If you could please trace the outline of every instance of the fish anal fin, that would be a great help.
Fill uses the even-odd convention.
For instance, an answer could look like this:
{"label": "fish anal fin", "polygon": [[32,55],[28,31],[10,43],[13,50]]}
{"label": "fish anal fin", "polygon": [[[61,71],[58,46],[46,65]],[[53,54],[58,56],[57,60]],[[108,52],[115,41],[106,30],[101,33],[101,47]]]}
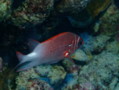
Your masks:
{"label": "fish anal fin", "polygon": [[28,45],[31,51],[33,51],[38,44],[40,44],[40,42],[36,40],[30,39],[29,40]]}
{"label": "fish anal fin", "polygon": [[22,60],[24,56],[21,52],[17,51],[16,50],[16,54],[20,62]]}

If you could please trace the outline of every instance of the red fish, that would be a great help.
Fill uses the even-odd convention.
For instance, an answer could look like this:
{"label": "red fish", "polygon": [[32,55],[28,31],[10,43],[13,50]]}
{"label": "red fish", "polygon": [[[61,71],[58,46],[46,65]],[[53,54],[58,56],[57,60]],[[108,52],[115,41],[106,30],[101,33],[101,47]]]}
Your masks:
{"label": "red fish", "polygon": [[37,43],[39,42],[33,40],[32,42],[32,46],[34,47],[33,51],[29,54],[25,55],[20,54],[22,53],[17,52],[17,55],[20,60],[20,63],[18,65],[19,69],[18,67],[18,71],[26,70],[35,66],[43,64],[51,64],[56,63],[61,60],[65,58],[70,58],[70,56],[80,45],[81,43],[82,45],[83,40],[77,35],[73,33],[69,32],[63,32],[65,33],[61,33],[41,43]]}

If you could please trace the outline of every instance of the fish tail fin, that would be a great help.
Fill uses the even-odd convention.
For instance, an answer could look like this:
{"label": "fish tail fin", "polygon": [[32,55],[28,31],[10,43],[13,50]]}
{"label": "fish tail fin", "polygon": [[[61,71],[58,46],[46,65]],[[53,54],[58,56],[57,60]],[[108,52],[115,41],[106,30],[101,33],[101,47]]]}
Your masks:
{"label": "fish tail fin", "polygon": [[21,62],[17,65],[15,70],[17,71],[15,72],[25,71],[23,70],[28,70],[28,69],[33,67],[34,65],[32,61],[27,61],[25,62]]}
{"label": "fish tail fin", "polygon": [[18,51],[16,51],[16,55],[19,61],[19,63],[14,67],[14,71],[19,72],[17,71],[18,69],[22,64],[23,63],[24,63],[23,59],[25,55]]}
{"label": "fish tail fin", "polygon": [[[31,67],[28,67],[29,64],[31,64],[31,61],[26,61],[28,62],[21,62],[16,65],[12,70],[11,72],[16,71],[14,72],[18,72],[26,70],[30,68]],[[28,65],[27,65],[27,64],[28,64]]]}
{"label": "fish tail fin", "polygon": [[15,71],[16,72],[23,71],[24,69],[25,68],[21,66],[23,65],[23,66],[29,63],[31,62],[29,61],[24,61],[24,59],[23,58],[27,55],[25,55],[18,51],[16,51],[16,55],[19,61],[19,63],[12,69],[11,73]]}
{"label": "fish tail fin", "polygon": [[32,61],[26,59],[25,61],[24,57],[27,56],[21,53],[22,52],[17,51],[16,54],[19,60],[20,61],[18,65],[16,65],[16,67],[14,69],[16,72],[23,71],[28,69],[32,67],[33,65]]}

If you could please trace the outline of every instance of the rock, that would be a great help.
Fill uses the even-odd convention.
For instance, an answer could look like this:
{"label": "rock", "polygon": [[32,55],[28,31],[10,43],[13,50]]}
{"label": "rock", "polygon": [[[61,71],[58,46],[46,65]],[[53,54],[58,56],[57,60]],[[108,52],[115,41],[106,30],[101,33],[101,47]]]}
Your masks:
{"label": "rock", "polygon": [[[87,65],[84,66],[80,72],[79,77],[80,77],[79,79],[79,83],[81,84],[89,82],[94,88],[94,90],[97,89],[105,90],[109,90],[110,88],[111,83],[115,82],[111,79],[113,78],[117,78],[119,77],[119,73],[118,69],[119,65],[119,55],[112,52],[111,52],[104,51],[98,55],[95,55],[92,61],[93,62],[91,62]],[[112,90],[114,90],[113,88]]]}
{"label": "rock", "polygon": [[10,17],[11,12],[11,8],[12,0],[0,0],[0,22],[3,21],[5,21],[8,17],[9,15]]}
{"label": "rock", "polygon": [[35,73],[33,68],[27,71],[21,72],[20,72],[18,76],[16,78],[16,83],[17,87],[16,85],[16,90],[25,89],[27,88],[28,80],[31,79],[38,78],[40,76]]}
{"label": "rock", "polygon": [[68,73],[78,73],[78,72],[80,68],[80,66],[76,65],[72,60],[68,59],[64,59],[62,63]]}
{"label": "rock", "polygon": [[53,66],[47,65],[49,66],[40,66],[35,69],[36,72],[41,76],[49,78],[50,82],[49,83],[53,85],[61,84],[59,83],[62,82],[62,79],[63,81],[66,75],[66,73],[63,67],[59,66]]}
{"label": "rock", "polygon": [[[65,14],[72,25],[72,26],[77,27],[81,27],[86,25],[83,23],[82,24],[83,20],[82,22],[81,18],[85,19],[81,16],[83,15],[84,17],[83,13],[84,14],[83,10],[86,8],[88,3],[90,3],[91,0],[62,0],[58,3],[57,7],[57,11],[63,14]],[[88,19],[90,18],[86,16],[86,19]],[[85,15],[87,15],[86,13]]]}
{"label": "rock", "polygon": [[26,89],[30,79],[33,80],[31,79],[41,80],[50,85],[54,88],[61,84],[64,79],[66,75],[66,73],[63,67],[55,65],[56,66],[47,65],[43,66],[43,65],[39,66],[35,67],[37,68],[33,68],[29,70],[25,71],[19,73],[18,77],[16,79],[17,88],[21,87]]}
{"label": "rock", "polygon": [[37,79],[30,79],[32,80],[29,79],[26,85],[26,88],[20,87],[22,86],[18,87],[17,88],[16,90],[54,90],[49,84],[44,81]]}
{"label": "rock", "polygon": [[94,50],[93,45],[95,38],[93,36],[86,32],[82,33],[80,35],[82,38],[84,42],[84,45],[83,43],[82,47],[84,50],[85,51],[93,51]]}
{"label": "rock", "polygon": [[90,59],[88,57],[84,51],[80,49],[78,49],[75,51],[76,52],[72,54],[71,57],[76,60],[81,61],[88,61]]}
{"label": "rock", "polygon": [[95,0],[97,1],[93,0],[61,0],[57,7],[59,12],[62,13],[66,13],[64,14],[68,16],[68,20],[69,20],[73,27],[80,28],[85,28],[85,27],[90,25],[91,23],[95,21],[95,20],[101,12],[105,11],[110,4],[111,2],[111,0],[107,0],[103,1],[101,0]]}
{"label": "rock", "polygon": [[72,14],[70,13],[75,13],[79,12],[84,9],[91,0],[62,0],[58,3],[57,8],[57,10],[61,13],[67,13]]}
{"label": "rock", "polygon": [[119,47],[119,41],[118,43],[115,39],[114,41],[110,42],[106,45],[106,49],[108,52],[112,52],[116,54],[119,52],[119,48],[116,47]]}
{"label": "rock", "polygon": [[93,47],[91,48],[95,49],[92,51],[96,51],[99,52],[104,49],[105,46],[107,45],[108,41],[111,37],[106,35],[101,34],[96,37],[95,38],[93,42]]}
{"label": "rock", "polygon": [[46,1],[42,0],[25,0],[18,8],[14,10],[11,16],[11,19],[10,19],[13,24],[20,27],[29,27],[39,24],[43,23],[50,14],[50,12],[53,8],[54,2],[54,0],[44,0]]}
{"label": "rock", "polygon": [[100,19],[101,24],[100,25],[100,32],[106,35],[113,35],[117,34],[117,33],[119,30],[119,24],[118,26],[119,20],[119,11],[117,7],[113,4],[107,9],[107,11],[105,13]]}
{"label": "rock", "polygon": [[83,48],[85,52],[90,52],[88,53],[93,52],[95,51],[96,52],[101,52],[105,47],[108,43],[108,39],[109,41],[111,37],[107,35],[103,34],[97,35],[99,36],[94,36],[88,34],[88,33],[85,33],[81,34],[81,36],[82,37],[84,41],[84,45],[81,47]]}
{"label": "rock", "polygon": [[61,90],[75,90],[79,88],[77,87],[78,85],[78,77],[79,79],[78,74],[80,70],[80,66],[77,65],[72,61],[68,59],[64,59],[62,63],[65,68],[66,68],[67,74],[64,80],[64,82],[61,88]]}

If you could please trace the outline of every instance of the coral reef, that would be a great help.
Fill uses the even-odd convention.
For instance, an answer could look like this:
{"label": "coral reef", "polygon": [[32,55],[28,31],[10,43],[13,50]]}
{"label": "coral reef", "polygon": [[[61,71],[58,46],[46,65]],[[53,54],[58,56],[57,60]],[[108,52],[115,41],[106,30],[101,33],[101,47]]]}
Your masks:
{"label": "coral reef", "polygon": [[32,25],[40,24],[49,16],[50,12],[53,8],[54,2],[54,0],[44,0],[46,1],[42,0],[31,0],[33,1],[29,0],[25,0],[22,4],[22,5],[18,7],[18,8],[14,10],[11,16],[11,20],[13,23],[15,25],[21,27],[19,26],[24,27],[30,27]]}
{"label": "coral reef", "polygon": [[[93,62],[91,62],[87,65],[83,67],[82,68],[82,69],[79,75],[80,76],[79,81],[80,84],[89,82],[90,83],[95,87],[95,89],[105,90],[109,90],[110,88],[111,83],[113,83],[113,81],[116,77],[117,79],[119,74],[118,70],[119,64],[118,65],[119,59],[119,58],[118,54],[113,53],[113,52],[104,51],[102,52],[98,55],[95,55],[92,61]],[[114,87],[110,90],[115,90],[116,84],[115,87]]]}
{"label": "coral reef", "polygon": [[37,90],[53,90],[53,88],[45,82],[41,80],[35,79],[31,79],[33,80],[29,80],[27,88],[27,90],[32,90],[30,89]]}
{"label": "coral reef", "polygon": [[[85,28],[85,27],[90,25],[91,23],[95,21],[95,17],[96,19],[101,13],[107,9],[111,2],[111,0],[103,0],[105,1],[100,0],[94,1],[96,0],[82,0],[82,2],[80,1],[78,1],[82,3],[80,4],[87,4],[83,6],[83,10],[79,10],[78,7],[76,10],[76,7],[73,11],[73,8],[70,8],[70,10],[72,10],[70,14],[68,14],[68,18],[72,25],[73,26],[78,28],[82,27],[80,28]],[[77,6],[81,7],[81,5],[79,5]],[[74,7],[76,6],[78,5],[74,5]],[[76,3],[78,3],[77,1]],[[68,5],[70,5],[69,3]],[[83,3],[84,2],[86,3]]]}
{"label": "coral reef", "polygon": [[[61,66],[52,66],[48,65],[50,66],[40,66],[35,68],[35,70],[37,73],[38,74],[43,77],[45,77],[49,78],[50,82],[48,82],[52,85],[56,85],[61,83],[65,77],[66,75],[66,73],[63,67]],[[47,74],[46,75],[46,73],[47,73]]]}
{"label": "coral reef", "polygon": [[[66,75],[66,72],[65,72],[63,67],[59,66],[53,66],[49,65],[47,66],[39,66],[33,69],[33,68],[27,71],[21,72],[20,71],[19,75],[16,80],[17,88],[17,90],[26,89],[27,87],[25,86],[27,86],[30,79],[35,79],[34,82],[38,80],[42,80],[43,83],[43,81],[50,84],[51,85],[53,86],[51,87],[57,87],[57,85],[60,85],[63,81]],[[39,89],[41,87],[39,84]],[[48,90],[47,88],[46,90]]]}
{"label": "coral reef", "polygon": [[[77,27],[78,27],[86,26],[81,23],[83,22],[78,22],[83,20],[81,18],[85,19],[81,16],[85,16],[83,15],[84,13],[84,11],[83,11],[87,6],[88,3],[91,3],[92,0],[61,0],[56,7],[57,11],[62,14],[65,14],[72,25],[72,26]],[[87,19],[89,19],[89,16],[84,17]],[[90,20],[89,21],[90,23]]]}
{"label": "coral reef", "polygon": [[82,33],[84,34],[81,34],[82,38],[83,38],[85,43],[84,44],[82,47],[84,50],[85,51],[89,51],[93,52],[94,51],[99,52],[103,49],[104,49],[105,46],[110,39],[111,37],[107,35],[103,34],[101,34],[97,36],[92,36],[86,33]]}
{"label": "coral reef", "polygon": [[[50,15],[54,15],[59,13],[60,11],[61,15],[67,14],[64,16],[68,17],[69,20],[73,26],[77,27],[81,27],[91,23],[93,18],[94,19],[97,16],[108,7],[111,2],[111,0],[104,0],[106,1],[98,0],[99,1],[91,0],[62,0],[58,1],[52,0],[45,0],[47,1],[41,0],[32,0],[34,1],[28,0],[18,1],[19,4],[16,9],[14,6],[15,1],[13,0],[2,0],[0,6],[0,18],[6,20],[16,26],[21,27],[33,27],[34,25],[41,24],[48,18],[49,18]],[[56,4],[54,3],[59,2]],[[93,8],[92,6],[93,4]],[[96,3],[97,2],[99,3]]]}
{"label": "coral reef", "polygon": [[[17,8],[11,9],[12,3],[14,1],[6,0],[0,0],[0,22],[4,21],[8,21],[12,28],[7,27],[7,25],[3,26],[1,23],[1,36],[0,40],[2,41],[0,47],[0,86],[0,90],[119,90],[119,29],[119,8],[112,3],[110,6],[111,0],[23,0],[21,4]],[[25,54],[29,53],[29,49],[26,48],[28,44],[25,37],[29,38],[27,34],[31,35],[34,32],[41,35],[36,39],[43,41],[47,38],[58,33],[65,32],[73,32],[79,35],[83,38],[84,44],[79,48],[68,58],[66,58],[55,64],[45,65],[40,65],[25,71],[15,73],[13,66],[12,69],[3,63],[8,60],[17,60],[16,56],[15,51],[19,50],[25,52]],[[89,27],[86,27],[86,30],[80,26],[86,25],[86,23],[90,23],[92,19],[98,19],[96,18],[100,19],[94,24]],[[6,31],[4,33],[4,29],[2,27],[6,27]],[[11,61],[11,65],[15,61]],[[22,64],[27,64],[26,62]],[[5,49],[2,47],[5,46]],[[98,18],[98,14],[100,17]],[[72,25],[71,27],[70,22]],[[19,32],[16,31],[21,31]],[[30,32],[31,29],[31,33]]]}
{"label": "coral reef", "polygon": [[114,52],[112,53],[118,54],[119,52],[119,48],[116,47],[119,47],[119,42],[115,40],[116,41],[109,42],[106,46],[105,50],[109,52]]}
{"label": "coral reef", "polygon": [[71,13],[69,14],[74,13],[75,13],[79,12],[84,9],[91,0],[62,0],[58,3],[57,8],[58,12],[63,13]]}
{"label": "coral reef", "polygon": [[19,77],[16,78],[16,83],[17,85],[16,90],[25,89],[26,89],[26,85],[27,85],[29,79],[35,78],[39,76],[37,74],[33,74],[35,73],[33,69],[31,69],[29,73],[29,71],[25,72],[23,72],[19,73]]}
{"label": "coral reef", "polygon": [[[20,90],[20,88],[25,89],[29,87],[32,88],[41,88],[42,83],[44,83],[43,88],[45,84],[48,89],[64,90],[98,90],[96,89],[103,90],[118,90],[118,80],[119,74],[118,70],[119,64],[119,54],[118,56],[119,51],[118,46],[119,48],[119,42],[113,37],[107,34],[101,33],[95,36],[91,35],[87,33],[81,35],[85,42],[83,46],[74,53],[72,54],[71,58],[75,60],[75,61],[70,60],[72,59],[64,59],[60,67],[57,63],[57,65],[48,65],[38,66],[27,71],[21,72],[19,74],[16,80],[17,88],[16,90]],[[40,82],[41,84],[39,85],[38,83]],[[84,62],[83,64],[80,62]],[[31,81],[28,80],[31,79]],[[33,83],[36,82],[35,84]]]}
{"label": "coral reef", "polygon": [[[106,41],[106,39],[105,38],[101,39],[100,38],[100,36],[103,36],[101,35],[97,36],[96,38],[98,38],[96,39],[94,43],[98,42],[96,40],[99,39],[102,41],[99,41],[105,43],[107,42],[107,44],[104,44],[103,49],[98,53],[92,53],[92,57],[93,56],[88,63],[82,66],[75,64],[73,65],[78,65],[79,69],[74,69],[79,71],[77,71],[72,73],[67,73],[66,79],[65,77],[66,82],[62,88],[62,90],[76,90],[74,89],[83,90],[98,90],[96,89],[103,90],[117,90],[118,88],[118,79],[117,79],[119,76],[118,68],[119,66],[119,54],[118,56],[119,50],[118,48],[119,42],[115,41],[117,40],[112,41]],[[67,63],[63,66],[69,66],[70,69],[70,65],[71,67],[73,63],[68,64],[69,61],[67,61]],[[79,52],[76,54],[80,55]],[[101,44],[99,43],[98,43],[99,45]],[[95,50],[94,48],[93,50]],[[98,50],[97,48],[96,50]],[[91,50],[90,52],[92,52]]]}
{"label": "coral reef", "polygon": [[112,4],[106,12],[103,17],[100,18],[100,22],[101,22],[99,31],[105,34],[111,35],[115,35],[118,31],[119,33],[119,29],[118,26],[119,28],[118,22],[119,24],[119,17],[118,19],[119,15],[119,11],[117,7],[113,4]]}
{"label": "coral reef", "polygon": [[53,90],[53,89],[49,84],[44,81],[37,79],[30,79],[27,81],[26,88],[20,87],[22,86],[18,87],[17,88],[16,90]]}
{"label": "coral reef", "polygon": [[89,60],[88,56],[87,55],[83,50],[79,49],[77,49],[71,56],[72,58],[76,60],[83,61]]}
{"label": "coral reef", "polygon": [[81,67],[77,65],[72,61],[68,59],[65,59],[63,62],[63,66],[66,68],[67,74],[64,80],[64,84],[61,88],[61,90],[73,90],[77,89],[79,85],[78,84],[78,77],[79,79],[78,75],[80,68]]}
{"label": "coral reef", "polygon": [[17,74],[16,72],[12,72],[12,69],[5,65],[4,64],[2,72],[0,72],[0,90],[15,90],[13,89],[17,87],[15,87],[15,82],[14,82],[16,78]]}
{"label": "coral reef", "polygon": [[67,72],[70,73],[77,73],[80,67],[81,66],[76,65],[72,60],[68,59],[64,59],[62,63],[64,67],[65,67]]}
{"label": "coral reef", "polygon": [[0,0],[0,22],[3,21],[5,21],[7,19],[11,12],[11,7],[12,1],[10,0]]}
{"label": "coral reef", "polygon": [[104,48],[108,41],[111,37],[110,37],[106,35],[100,34],[101,35],[96,36],[93,42],[93,51],[95,51],[100,52],[103,48],[104,50]]}
{"label": "coral reef", "polygon": [[[118,56],[119,50],[118,48],[119,42],[115,41],[117,40],[111,41],[107,39],[110,39],[111,37],[106,38],[107,37],[106,35],[102,34],[103,35],[98,35],[95,39],[92,44],[94,43],[95,44],[96,42],[96,46],[95,48],[91,50],[89,48],[89,52],[92,53],[92,58],[90,58],[90,61],[86,64],[82,65],[74,64],[75,65],[79,67],[81,69],[74,69],[79,71],[75,72],[69,74],[68,72],[66,78],[66,82],[62,88],[62,90],[72,90],[77,89],[82,90],[86,89],[87,90],[98,90],[96,89],[103,90],[107,90],[111,89],[112,90],[116,90],[117,87],[118,89],[118,83],[117,79],[119,76],[118,68],[119,66],[119,54]],[[70,65],[71,67],[73,63],[68,64],[69,61],[67,61],[67,63],[63,66],[69,66],[70,69]],[[78,55],[79,55],[78,58],[81,55],[77,51],[73,54]],[[96,53],[93,53],[94,51],[98,51],[102,48],[103,48],[100,52]],[[85,50],[85,47],[82,48]],[[88,57],[88,54],[84,54],[87,55]],[[85,55],[84,58],[85,60]],[[104,38],[102,37],[106,37]],[[87,62],[86,60],[85,62]],[[97,46],[98,45],[100,46]]]}

